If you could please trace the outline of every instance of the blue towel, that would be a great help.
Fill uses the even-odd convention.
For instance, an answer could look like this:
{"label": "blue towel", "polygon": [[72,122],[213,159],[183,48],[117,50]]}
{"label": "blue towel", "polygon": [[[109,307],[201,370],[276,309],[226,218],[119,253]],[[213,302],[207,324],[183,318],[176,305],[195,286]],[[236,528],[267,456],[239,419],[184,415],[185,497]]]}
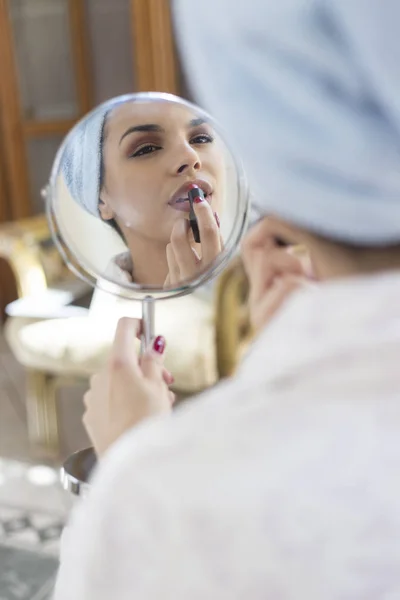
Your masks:
{"label": "blue towel", "polygon": [[61,167],[66,184],[73,199],[89,213],[99,218],[98,210],[100,187],[100,173],[102,150],[102,136],[105,117],[109,108],[101,106],[78,123],[67,138],[66,145],[62,158]]}
{"label": "blue towel", "polygon": [[[176,33],[189,80],[198,101],[222,123],[236,151],[242,155],[257,206],[263,214],[274,214],[317,233],[340,241],[363,245],[382,245],[400,242],[400,67],[400,0],[203,0],[199,3],[174,0]],[[201,45],[193,43],[193,25],[201,34]]]}

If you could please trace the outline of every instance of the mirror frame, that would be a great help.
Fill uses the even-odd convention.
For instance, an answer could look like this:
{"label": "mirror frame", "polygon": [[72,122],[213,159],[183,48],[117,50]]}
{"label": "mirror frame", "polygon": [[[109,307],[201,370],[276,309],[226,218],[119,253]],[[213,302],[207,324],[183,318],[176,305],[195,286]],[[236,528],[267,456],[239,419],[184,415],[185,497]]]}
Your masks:
{"label": "mirror frame", "polygon": [[[46,205],[46,213],[52,238],[66,265],[75,275],[93,287],[125,299],[140,300],[150,296],[157,300],[161,300],[186,295],[218,276],[224,269],[234,255],[247,228],[250,210],[250,199],[248,183],[242,163],[237,156],[229,147],[226,141],[227,137],[223,132],[217,122],[205,110],[186,100],[172,94],[157,92],[140,92],[114,97],[96,107],[77,122],[64,139],[57,151],[52,167],[49,182],[43,191]],[[60,234],[55,207],[56,201],[57,179],[59,175],[63,156],[66,145],[74,134],[75,129],[81,121],[93,114],[100,108],[106,108],[116,102],[127,102],[134,99],[141,101],[165,101],[183,106],[204,116],[218,133],[231,155],[235,168],[237,179],[238,214],[235,220],[233,229],[222,251],[216,260],[197,276],[181,283],[178,287],[167,289],[162,289],[158,286],[150,286],[144,287],[139,284],[118,283],[107,277],[96,273],[83,264],[66,243]]]}

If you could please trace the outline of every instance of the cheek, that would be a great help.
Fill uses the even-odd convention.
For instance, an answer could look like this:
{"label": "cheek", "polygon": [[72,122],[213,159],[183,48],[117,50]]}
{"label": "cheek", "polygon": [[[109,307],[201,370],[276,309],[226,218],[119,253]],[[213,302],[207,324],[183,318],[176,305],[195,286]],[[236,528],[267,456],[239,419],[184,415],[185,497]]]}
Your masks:
{"label": "cheek", "polygon": [[207,170],[213,178],[217,204],[215,206],[216,210],[221,210],[226,201],[225,197],[227,188],[227,172],[225,162],[221,156],[220,152],[216,152],[207,157],[207,164],[205,166]]}
{"label": "cheek", "polygon": [[216,148],[216,149],[209,152],[205,155],[202,161],[203,168],[210,173],[219,188],[223,184],[226,178],[226,167],[224,158],[221,154],[221,151]]}
{"label": "cheek", "polygon": [[126,222],[133,226],[154,221],[160,222],[161,198],[158,183],[153,176],[148,176],[144,173],[132,172],[121,174],[113,187],[114,192],[110,192],[111,201],[115,215]]}

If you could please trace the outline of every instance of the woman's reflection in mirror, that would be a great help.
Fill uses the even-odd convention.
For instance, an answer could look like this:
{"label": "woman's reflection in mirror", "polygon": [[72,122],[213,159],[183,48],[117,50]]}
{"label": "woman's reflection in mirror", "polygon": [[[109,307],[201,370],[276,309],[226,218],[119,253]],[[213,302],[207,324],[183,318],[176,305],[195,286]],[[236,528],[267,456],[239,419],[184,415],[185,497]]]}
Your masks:
{"label": "woman's reflection in mirror", "polygon": [[[226,166],[224,146],[211,125],[187,106],[169,102],[152,102],[120,101],[107,108],[100,107],[79,124],[67,143],[62,166],[67,185],[73,198],[84,208],[110,225],[125,242],[128,252],[114,257],[108,269],[108,275],[145,285],[174,286],[199,274],[218,256],[223,246],[219,220],[224,207],[226,188]],[[189,223],[190,206],[188,199],[189,186],[194,184],[202,190],[205,200],[197,203],[194,207],[201,235],[201,243],[196,244]]]}

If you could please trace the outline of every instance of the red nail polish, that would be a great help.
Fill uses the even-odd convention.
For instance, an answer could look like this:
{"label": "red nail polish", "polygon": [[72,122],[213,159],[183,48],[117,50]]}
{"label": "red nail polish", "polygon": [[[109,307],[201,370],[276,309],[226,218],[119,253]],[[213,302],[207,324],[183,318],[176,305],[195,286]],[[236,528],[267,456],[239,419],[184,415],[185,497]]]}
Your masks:
{"label": "red nail polish", "polygon": [[192,201],[195,203],[201,203],[205,200],[204,199],[203,197],[199,195],[200,196],[195,196],[194,200]]}
{"label": "red nail polish", "polygon": [[214,216],[218,227],[220,228],[220,220],[218,215],[217,212],[214,212]]}
{"label": "red nail polish", "polygon": [[153,346],[153,350],[158,353],[161,354],[163,354],[165,349],[166,341],[165,343],[165,338],[162,336],[157,336],[154,341]]}

